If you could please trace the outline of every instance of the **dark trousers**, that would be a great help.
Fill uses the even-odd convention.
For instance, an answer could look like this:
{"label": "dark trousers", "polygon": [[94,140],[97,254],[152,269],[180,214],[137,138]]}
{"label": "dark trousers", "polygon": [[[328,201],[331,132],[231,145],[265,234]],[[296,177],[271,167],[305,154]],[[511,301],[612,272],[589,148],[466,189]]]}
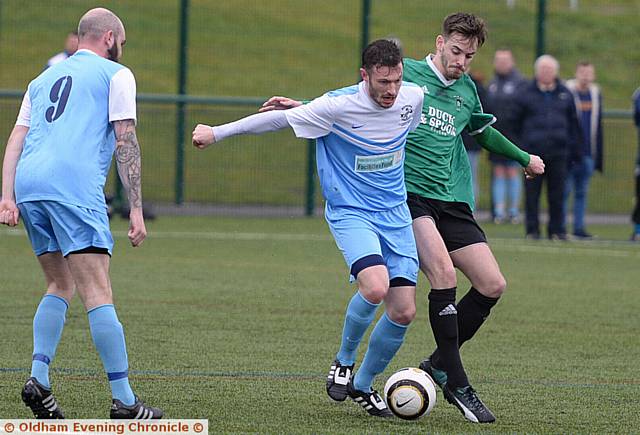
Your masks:
{"label": "dark trousers", "polygon": [[527,234],[540,234],[539,221],[539,205],[543,182],[546,179],[547,194],[549,215],[548,234],[549,237],[554,234],[566,234],[564,207],[563,203],[564,193],[567,175],[567,160],[565,156],[555,156],[546,158],[542,155],[545,165],[545,171],[544,175],[525,181],[526,209],[526,228]]}
{"label": "dark trousers", "polygon": [[632,215],[632,219],[635,224],[640,224],[640,173],[636,173],[636,190],[635,207]]}

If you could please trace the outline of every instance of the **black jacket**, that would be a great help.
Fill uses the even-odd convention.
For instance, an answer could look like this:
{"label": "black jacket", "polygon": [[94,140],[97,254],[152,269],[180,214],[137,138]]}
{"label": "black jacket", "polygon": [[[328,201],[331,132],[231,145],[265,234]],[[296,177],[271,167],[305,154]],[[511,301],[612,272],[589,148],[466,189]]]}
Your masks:
{"label": "black jacket", "polygon": [[544,92],[539,89],[534,79],[520,88],[514,110],[513,120],[515,133],[519,139],[519,145],[527,152],[545,157],[567,157],[573,161],[580,160],[582,156],[581,143],[582,139],[573,97],[570,91],[557,80],[554,91]]}
{"label": "black jacket", "polygon": [[514,68],[507,76],[495,75],[487,87],[485,109],[488,113],[492,113],[497,119],[496,124],[492,125],[513,142],[519,142],[514,133],[513,117],[515,112],[513,107],[516,105],[519,88],[529,82],[522,77],[518,71]]}

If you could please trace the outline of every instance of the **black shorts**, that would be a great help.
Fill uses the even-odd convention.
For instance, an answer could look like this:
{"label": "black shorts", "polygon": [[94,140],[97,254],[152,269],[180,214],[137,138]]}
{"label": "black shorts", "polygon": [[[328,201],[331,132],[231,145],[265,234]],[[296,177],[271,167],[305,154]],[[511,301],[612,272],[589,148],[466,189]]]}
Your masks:
{"label": "black shorts", "polygon": [[433,219],[438,230],[445,243],[448,252],[452,252],[464,247],[477,243],[486,243],[486,237],[483,231],[477,223],[468,204],[463,202],[448,202],[430,198],[426,198],[409,192],[407,202],[413,220],[422,217],[429,217]]}

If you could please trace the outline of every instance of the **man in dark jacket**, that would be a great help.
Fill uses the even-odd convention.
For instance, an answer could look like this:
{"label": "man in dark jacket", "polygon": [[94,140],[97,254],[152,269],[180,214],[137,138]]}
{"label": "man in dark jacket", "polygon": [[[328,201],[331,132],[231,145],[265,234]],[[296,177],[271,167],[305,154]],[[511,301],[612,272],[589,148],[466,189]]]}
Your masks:
{"label": "man in dark jacket", "polygon": [[[518,89],[525,81],[515,66],[515,62],[511,50],[505,49],[500,49],[495,52],[494,59],[494,67],[495,75],[487,87],[486,101],[485,108],[488,113],[492,113],[496,116],[497,120],[494,126],[512,141],[518,143],[518,139],[515,135],[513,117],[515,113],[514,109]],[[492,164],[492,211],[494,222],[499,223],[507,222],[515,223],[519,222],[519,213],[522,185],[520,163],[494,153],[490,153],[489,158]]]}
{"label": "man in dark jacket", "polygon": [[575,78],[566,82],[566,86],[573,94],[582,133],[582,147],[583,157],[581,163],[570,165],[568,169],[567,183],[565,193],[565,211],[568,210],[570,196],[573,194],[573,236],[580,239],[591,239],[592,235],[586,231],[584,217],[587,206],[587,198],[590,179],[594,170],[603,173],[603,142],[602,119],[602,95],[599,87],[595,82],[595,66],[589,62],[582,61],[577,64]]}
{"label": "man in dark jacket", "polygon": [[635,207],[632,216],[632,221],[634,225],[634,229],[631,237],[631,241],[640,241],[640,88],[638,88],[633,95],[634,111],[634,118],[635,124],[638,129],[638,151],[635,169],[636,190],[635,201]]}
{"label": "man in dark jacket", "polygon": [[540,239],[539,218],[539,201],[543,179],[547,182],[548,207],[549,211],[548,238],[555,240],[567,240],[563,202],[568,162],[579,162],[581,158],[581,139],[576,110],[572,94],[558,79],[559,64],[555,58],[549,55],[542,55],[534,63],[535,79],[522,87],[518,93],[517,103],[514,108],[514,125],[521,144],[526,151],[541,156],[547,165],[544,176],[525,181],[526,207],[526,230],[527,238]]}

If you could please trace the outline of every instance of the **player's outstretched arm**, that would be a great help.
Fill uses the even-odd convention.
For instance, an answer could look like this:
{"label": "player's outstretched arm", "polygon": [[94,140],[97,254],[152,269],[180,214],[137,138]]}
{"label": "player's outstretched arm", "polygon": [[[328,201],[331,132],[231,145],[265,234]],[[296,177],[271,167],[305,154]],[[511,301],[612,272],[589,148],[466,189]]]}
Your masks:
{"label": "player's outstretched arm", "polygon": [[275,110],[284,110],[297,107],[303,104],[301,101],[295,100],[287,97],[277,96],[273,96],[263,104],[259,111],[260,112],[265,112]]}
{"label": "player's outstretched arm", "polygon": [[531,179],[543,174],[545,169],[545,165],[543,161],[539,156],[530,154],[529,164],[524,168],[525,175],[527,179]]}
{"label": "player's outstretched arm", "polygon": [[261,134],[267,132],[276,131],[290,126],[285,113],[280,111],[272,111],[265,113],[258,113],[227,124],[216,126],[211,126],[202,124],[198,124],[195,128],[192,134],[192,142],[194,146],[200,149],[204,149],[210,145],[232,136],[246,134]]}
{"label": "player's outstretched arm", "polygon": [[19,211],[16,205],[14,193],[15,177],[17,164],[23,149],[24,140],[30,128],[22,125],[16,125],[12,131],[6,146],[5,154],[3,162],[2,179],[2,197],[0,201],[0,224],[14,226],[18,224],[19,220]]}
{"label": "player's outstretched arm", "polygon": [[135,123],[133,119],[114,121],[114,126],[116,137],[116,158],[118,173],[124,189],[129,200],[130,210],[129,218],[130,222],[128,236],[132,246],[136,247],[142,244],[147,234],[143,216],[141,186],[141,154],[136,134]]}

